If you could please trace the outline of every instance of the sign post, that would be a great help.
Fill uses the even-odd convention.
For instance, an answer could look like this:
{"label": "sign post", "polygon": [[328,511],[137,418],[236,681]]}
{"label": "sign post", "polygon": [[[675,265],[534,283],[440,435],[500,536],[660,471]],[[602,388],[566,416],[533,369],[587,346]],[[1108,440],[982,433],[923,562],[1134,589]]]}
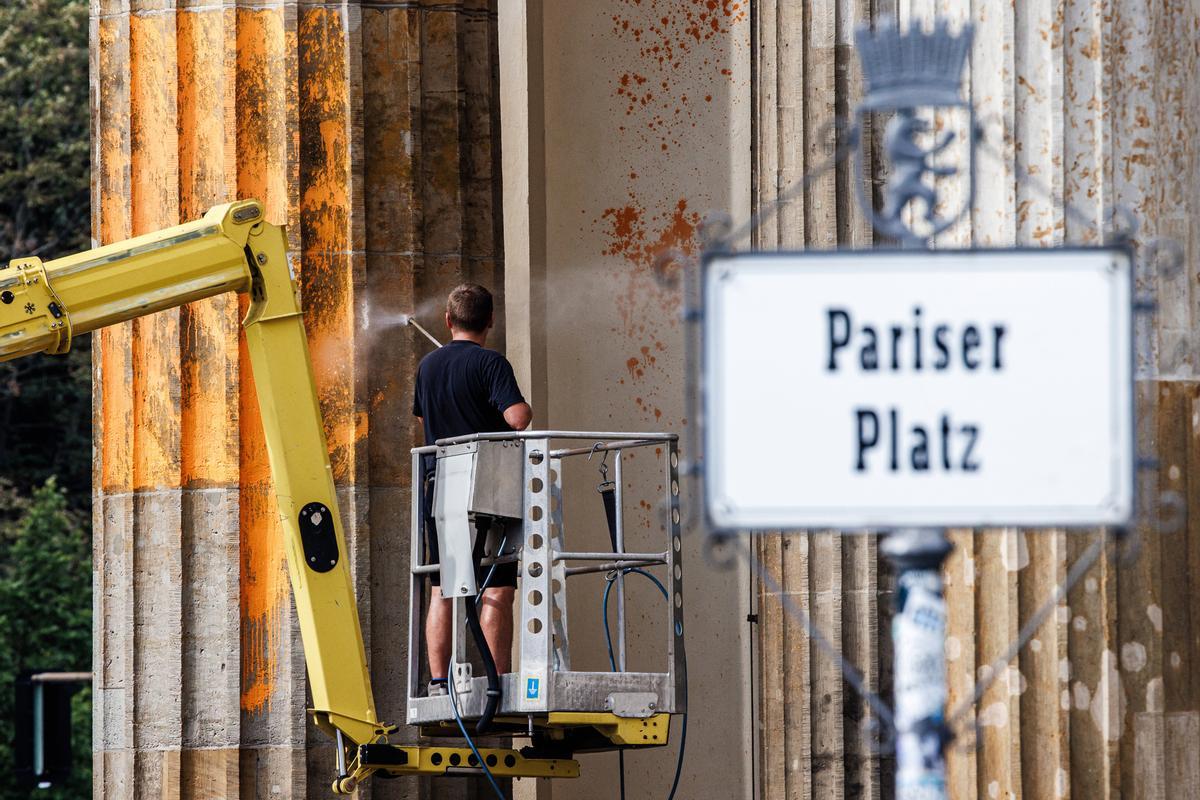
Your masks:
{"label": "sign post", "polygon": [[896,729],[896,796],[905,800],[939,800],[946,796],[944,747],[949,738],[945,720],[945,708],[948,695],[944,646],[946,634],[946,613],[941,568],[952,547],[943,529],[900,529],[888,535],[881,543],[881,550],[897,572],[897,594],[895,615],[892,622],[895,697],[894,722]]}

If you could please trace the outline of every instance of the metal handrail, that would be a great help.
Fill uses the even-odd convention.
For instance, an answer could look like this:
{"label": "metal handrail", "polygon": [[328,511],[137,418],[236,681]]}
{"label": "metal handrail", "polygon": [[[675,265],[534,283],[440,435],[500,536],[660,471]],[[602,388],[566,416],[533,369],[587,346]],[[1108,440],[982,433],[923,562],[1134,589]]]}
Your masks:
{"label": "metal handrail", "polygon": [[642,439],[611,442],[598,442],[591,447],[571,448],[550,451],[551,458],[561,458],[582,455],[589,455],[596,452],[601,452],[645,447],[660,444],[664,440],[659,440],[642,438]]}
{"label": "metal handrail", "polygon": [[605,552],[577,552],[561,551],[554,554],[554,561],[579,560],[599,561],[610,560],[664,561],[667,557],[667,552],[651,553]]}
{"label": "metal handrail", "polygon": [[[502,565],[519,561],[519,558],[515,553],[495,558],[487,557],[480,559],[479,564],[482,567],[488,567],[494,565]],[[410,570],[412,574],[431,574],[440,571],[440,562],[436,563],[410,566]]]}
{"label": "metal handrail", "polygon": [[666,565],[665,559],[656,559],[654,560],[631,560],[615,561],[576,567],[569,567],[565,569],[565,574],[568,578],[576,575],[609,572],[619,570]]}
{"label": "metal handrail", "polygon": [[[480,433],[440,439],[435,442],[436,446],[442,447],[479,441],[507,441],[531,439],[612,440],[678,441],[678,434],[670,433],[622,432],[568,431],[555,430],[533,431],[526,430]],[[424,451],[424,448],[414,448],[413,452]]]}

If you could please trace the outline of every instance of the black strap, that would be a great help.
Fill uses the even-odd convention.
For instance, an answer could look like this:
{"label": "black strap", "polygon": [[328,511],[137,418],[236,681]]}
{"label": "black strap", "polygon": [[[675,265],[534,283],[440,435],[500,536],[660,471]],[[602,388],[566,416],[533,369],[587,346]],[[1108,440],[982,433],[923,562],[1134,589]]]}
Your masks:
{"label": "black strap", "polygon": [[617,515],[615,492],[615,482],[607,481],[598,485],[597,490],[600,494],[603,503],[613,552],[617,551]]}

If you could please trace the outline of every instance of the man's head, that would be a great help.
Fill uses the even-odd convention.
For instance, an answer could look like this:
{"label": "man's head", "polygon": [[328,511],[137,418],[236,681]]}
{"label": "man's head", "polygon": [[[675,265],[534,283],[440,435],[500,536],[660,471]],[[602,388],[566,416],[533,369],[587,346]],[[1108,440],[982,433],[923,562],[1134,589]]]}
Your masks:
{"label": "man's head", "polygon": [[464,283],[452,290],[447,300],[446,315],[446,324],[453,332],[478,335],[486,334],[493,324],[493,299],[489,290],[478,284]]}

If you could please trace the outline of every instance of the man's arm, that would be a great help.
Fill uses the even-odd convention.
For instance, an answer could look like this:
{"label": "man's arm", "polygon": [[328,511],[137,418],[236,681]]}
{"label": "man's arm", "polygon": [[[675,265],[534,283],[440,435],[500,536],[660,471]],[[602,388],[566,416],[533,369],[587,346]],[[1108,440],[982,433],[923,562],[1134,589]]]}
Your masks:
{"label": "man's arm", "polygon": [[527,429],[532,421],[532,411],[519,389],[512,366],[504,357],[492,352],[489,360],[484,369],[488,391],[488,399],[494,408],[500,411],[505,422],[512,430],[519,431]]}
{"label": "man's arm", "polygon": [[524,402],[520,402],[511,405],[503,411],[503,415],[505,422],[514,430],[519,431],[527,429],[532,421],[532,412],[528,403]]}

